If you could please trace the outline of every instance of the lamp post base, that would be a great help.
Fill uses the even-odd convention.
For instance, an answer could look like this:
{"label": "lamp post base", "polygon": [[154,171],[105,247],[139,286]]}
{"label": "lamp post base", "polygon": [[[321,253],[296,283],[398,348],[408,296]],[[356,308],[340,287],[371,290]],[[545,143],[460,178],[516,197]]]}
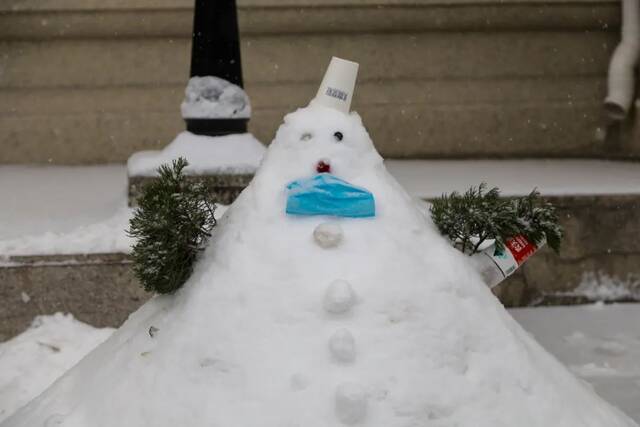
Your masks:
{"label": "lamp post base", "polygon": [[207,136],[222,136],[232,134],[247,133],[247,124],[249,119],[197,119],[185,118],[186,125],[186,129],[193,134]]}

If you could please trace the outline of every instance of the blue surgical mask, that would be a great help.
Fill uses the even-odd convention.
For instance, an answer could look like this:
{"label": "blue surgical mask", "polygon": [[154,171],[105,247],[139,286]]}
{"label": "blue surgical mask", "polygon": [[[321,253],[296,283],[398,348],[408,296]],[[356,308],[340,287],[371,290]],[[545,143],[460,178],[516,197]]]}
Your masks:
{"label": "blue surgical mask", "polygon": [[363,218],[375,216],[375,201],[372,193],[363,188],[355,186],[328,173],[322,173],[309,178],[305,178],[293,181],[287,185],[288,194],[287,198],[286,213],[292,215],[323,215],[341,217]]}

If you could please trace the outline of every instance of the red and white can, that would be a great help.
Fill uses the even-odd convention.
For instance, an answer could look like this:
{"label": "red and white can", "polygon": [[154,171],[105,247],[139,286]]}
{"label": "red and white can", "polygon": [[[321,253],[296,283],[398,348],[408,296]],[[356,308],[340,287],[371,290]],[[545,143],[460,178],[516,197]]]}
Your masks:
{"label": "red and white can", "polygon": [[496,249],[495,244],[484,250],[473,255],[472,259],[477,269],[481,274],[487,285],[492,288],[496,286],[513,273],[532,255],[543,246],[547,242],[544,241],[536,243],[530,241],[523,236],[519,235],[506,239],[504,249],[500,250]]}

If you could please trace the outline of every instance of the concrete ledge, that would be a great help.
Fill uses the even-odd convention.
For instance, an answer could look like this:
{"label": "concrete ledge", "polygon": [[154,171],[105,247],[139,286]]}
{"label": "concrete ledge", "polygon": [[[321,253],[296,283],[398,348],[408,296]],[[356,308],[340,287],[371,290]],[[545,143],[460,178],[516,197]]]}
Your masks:
{"label": "concrete ledge", "polygon": [[94,254],[90,255],[46,256],[23,256],[4,259],[0,265],[0,312],[2,316],[0,323],[0,341],[5,340],[26,329],[36,315],[60,312],[71,312],[80,320],[96,326],[118,326],[150,296],[136,282],[131,270],[129,258],[123,254]]}
{"label": "concrete ledge", "polygon": [[[253,174],[219,174],[217,175],[193,175],[187,176],[187,181],[203,183],[218,204],[230,205],[250,182],[253,177]],[[129,181],[128,200],[129,206],[136,206],[138,197],[139,197],[144,186],[156,179],[152,177],[130,176]]]}

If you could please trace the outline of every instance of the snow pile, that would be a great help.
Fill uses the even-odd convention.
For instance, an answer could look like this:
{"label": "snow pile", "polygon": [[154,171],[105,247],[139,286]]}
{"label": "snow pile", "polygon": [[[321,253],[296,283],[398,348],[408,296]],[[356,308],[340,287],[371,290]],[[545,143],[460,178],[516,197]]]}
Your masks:
{"label": "snow pile", "polygon": [[634,275],[629,275],[624,280],[617,277],[613,277],[601,272],[584,272],[582,280],[578,287],[569,292],[559,293],[557,295],[578,296],[584,297],[591,301],[610,301],[640,300],[640,278]]}
{"label": "snow pile", "polygon": [[[640,304],[598,304],[590,306],[519,308],[509,310],[511,315],[549,351],[584,380],[589,382],[602,397],[619,406],[636,421],[640,421],[640,408],[637,404],[640,399],[640,340],[637,336],[636,325],[640,324]],[[42,379],[41,372],[52,378],[62,375],[71,364],[59,365],[59,352],[45,350],[46,346],[38,345],[39,356],[28,346],[16,343],[34,342],[33,330],[29,329],[8,343],[0,344],[0,373],[27,372]],[[43,316],[35,322],[45,324],[38,329],[37,341],[45,343],[57,342],[60,336],[68,337],[65,351],[70,361],[79,360],[92,350],[91,342],[98,344],[107,338],[109,329],[94,328],[76,321],[68,322],[69,316],[58,315]],[[14,375],[0,375],[0,414],[0,421],[43,391],[52,381],[17,381]],[[355,338],[345,329],[336,331],[330,340],[331,351],[343,356],[338,360],[351,361],[355,356]],[[298,376],[291,380],[296,387],[305,388],[305,377]]]}
{"label": "snow pile", "polygon": [[251,114],[251,108],[248,96],[242,88],[223,79],[213,76],[205,76],[201,77],[195,76],[190,79],[185,90],[185,98],[181,105],[181,109],[182,117],[186,119],[193,119],[220,118],[224,119],[241,118],[250,118]]}
{"label": "snow pile", "polygon": [[196,135],[186,131],[181,133],[168,145],[162,151],[143,151],[133,154],[128,161],[128,176],[155,176],[159,167],[180,157],[186,158],[190,165],[184,171],[192,175],[219,173],[247,174],[254,173],[258,167],[266,150],[263,144],[249,133],[214,137]]}
{"label": "snow pile", "polygon": [[[155,297],[139,309],[116,333],[35,400],[11,417],[2,427],[31,427],[49,425],[108,427],[125,424],[129,426],[293,426],[318,427],[353,425],[377,427],[432,426],[492,427],[498,425],[573,427],[631,427],[637,424],[602,400],[537,344],[504,310],[463,255],[449,245],[386,170],[358,117],[319,107],[307,107],[287,116],[252,183],[229,209],[213,232],[211,243],[188,282],[174,295]],[[376,217],[364,219],[330,218],[331,224],[314,233],[329,218],[285,216],[286,185],[294,180],[314,175],[319,159],[331,165],[332,174],[356,186],[365,188],[375,196]]]}
{"label": "snow pile", "polygon": [[72,316],[58,313],[53,315],[36,317],[29,329],[11,340],[0,344],[0,421],[28,402],[49,386],[56,379],[75,364],[87,353],[110,336],[114,332],[112,328],[97,329],[76,320]]}
{"label": "snow pile", "polygon": [[[47,232],[19,237],[0,241],[0,265],[11,262],[5,259],[12,256],[45,255],[95,254],[106,253],[130,253],[134,240],[128,236],[129,222],[135,209],[129,208],[121,208],[110,219],[92,224],[84,225],[70,231],[58,232]],[[220,219],[229,206],[217,204],[215,212],[216,219]]]}
{"label": "snow pile", "polygon": [[70,231],[60,232],[47,232],[40,234],[28,235],[0,241],[0,257],[23,255],[55,255],[101,253],[129,253],[133,242],[125,232],[129,227],[129,221],[133,210],[125,207],[119,210],[110,218],[104,221],[92,224],[84,225]]}

